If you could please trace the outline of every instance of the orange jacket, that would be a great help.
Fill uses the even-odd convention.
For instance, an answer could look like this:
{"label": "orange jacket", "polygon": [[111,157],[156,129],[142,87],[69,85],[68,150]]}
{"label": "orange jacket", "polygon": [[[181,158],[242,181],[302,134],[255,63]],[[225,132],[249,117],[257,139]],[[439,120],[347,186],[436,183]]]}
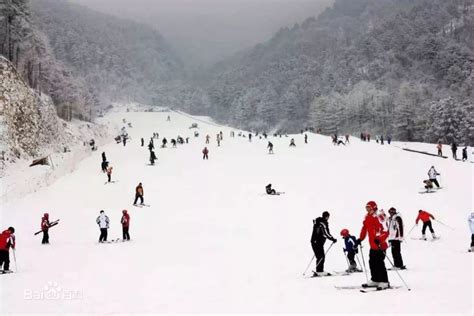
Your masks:
{"label": "orange jacket", "polygon": [[433,215],[425,211],[421,211],[418,216],[416,220],[416,223],[417,225],[420,219],[423,223],[424,222],[430,221],[430,219],[435,219]]}

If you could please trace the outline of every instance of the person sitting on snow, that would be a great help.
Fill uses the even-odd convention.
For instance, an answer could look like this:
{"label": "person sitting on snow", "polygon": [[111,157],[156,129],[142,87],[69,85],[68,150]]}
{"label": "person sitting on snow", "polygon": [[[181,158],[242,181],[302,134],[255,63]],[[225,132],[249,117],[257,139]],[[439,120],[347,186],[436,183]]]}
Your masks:
{"label": "person sitting on snow", "polygon": [[277,194],[275,189],[272,189],[272,184],[268,184],[265,188],[266,189],[266,193],[269,195],[275,195]]}

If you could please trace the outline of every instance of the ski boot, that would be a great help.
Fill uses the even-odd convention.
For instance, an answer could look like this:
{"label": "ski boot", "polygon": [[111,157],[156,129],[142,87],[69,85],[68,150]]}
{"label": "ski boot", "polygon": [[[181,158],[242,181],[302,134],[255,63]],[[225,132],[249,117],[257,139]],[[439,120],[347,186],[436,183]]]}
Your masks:
{"label": "ski boot", "polygon": [[370,282],[362,284],[363,289],[364,288],[373,287],[377,287],[379,286],[379,282],[370,281]]}
{"label": "ski boot", "polygon": [[426,242],[427,239],[425,234],[422,235],[422,240],[425,240]]}

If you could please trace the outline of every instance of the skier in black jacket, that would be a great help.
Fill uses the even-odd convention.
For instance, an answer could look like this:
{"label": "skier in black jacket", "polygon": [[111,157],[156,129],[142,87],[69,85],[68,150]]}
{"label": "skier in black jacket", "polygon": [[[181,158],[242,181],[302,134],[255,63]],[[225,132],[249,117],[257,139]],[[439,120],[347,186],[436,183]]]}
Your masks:
{"label": "skier in black jacket", "polygon": [[331,240],[335,244],[337,241],[330,233],[328,225],[328,220],[330,216],[329,212],[326,211],[322,213],[322,217],[319,217],[313,220],[313,230],[311,238],[311,245],[315,255],[316,259],[316,270],[313,275],[313,277],[321,276],[330,275],[329,273],[325,273],[324,270],[325,254],[324,245],[327,239]]}

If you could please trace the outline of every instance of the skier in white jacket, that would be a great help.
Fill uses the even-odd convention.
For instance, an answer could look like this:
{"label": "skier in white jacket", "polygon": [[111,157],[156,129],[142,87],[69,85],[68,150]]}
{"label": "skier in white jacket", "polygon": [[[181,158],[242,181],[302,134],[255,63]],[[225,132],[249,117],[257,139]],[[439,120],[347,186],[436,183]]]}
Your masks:
{"label": "skier in white jacket", "polygon": [[429,180],[437,186],[437,188],[440,188],[440,186],[436,178],[438,174],[439,175],[441,174],[437,172],[434,166],[431,166],[431,167],[428,172]]}
{"label": "skier in white jacket", "polygon": [[109,219],[107,215],[105,214],[104,210],[101,210],[100,213],[101,214],[97,217],[96,222],[99,226],[101,233],[99,239],[99,243],[106,242],[107,240],[107,236],[109,225]]}
{"label": "skier in white jacket", "polygon": [[474,252],[474,212],[472,212],[468,218],[469,226],[470,224],[471,236],[471,245],[470,252]]}
{"label": "skier in white jacket", "polygon": [[404,266],[401,251],[401,243],[404,238],[404,228],[403,221],[400,215],[394,207],[391,207],[388,212],[390,215],[386,223],[388,228],[389,235],[388,240],[391,246],[392,255],[394,262],[395,268],[403,270],[407,268]]}

